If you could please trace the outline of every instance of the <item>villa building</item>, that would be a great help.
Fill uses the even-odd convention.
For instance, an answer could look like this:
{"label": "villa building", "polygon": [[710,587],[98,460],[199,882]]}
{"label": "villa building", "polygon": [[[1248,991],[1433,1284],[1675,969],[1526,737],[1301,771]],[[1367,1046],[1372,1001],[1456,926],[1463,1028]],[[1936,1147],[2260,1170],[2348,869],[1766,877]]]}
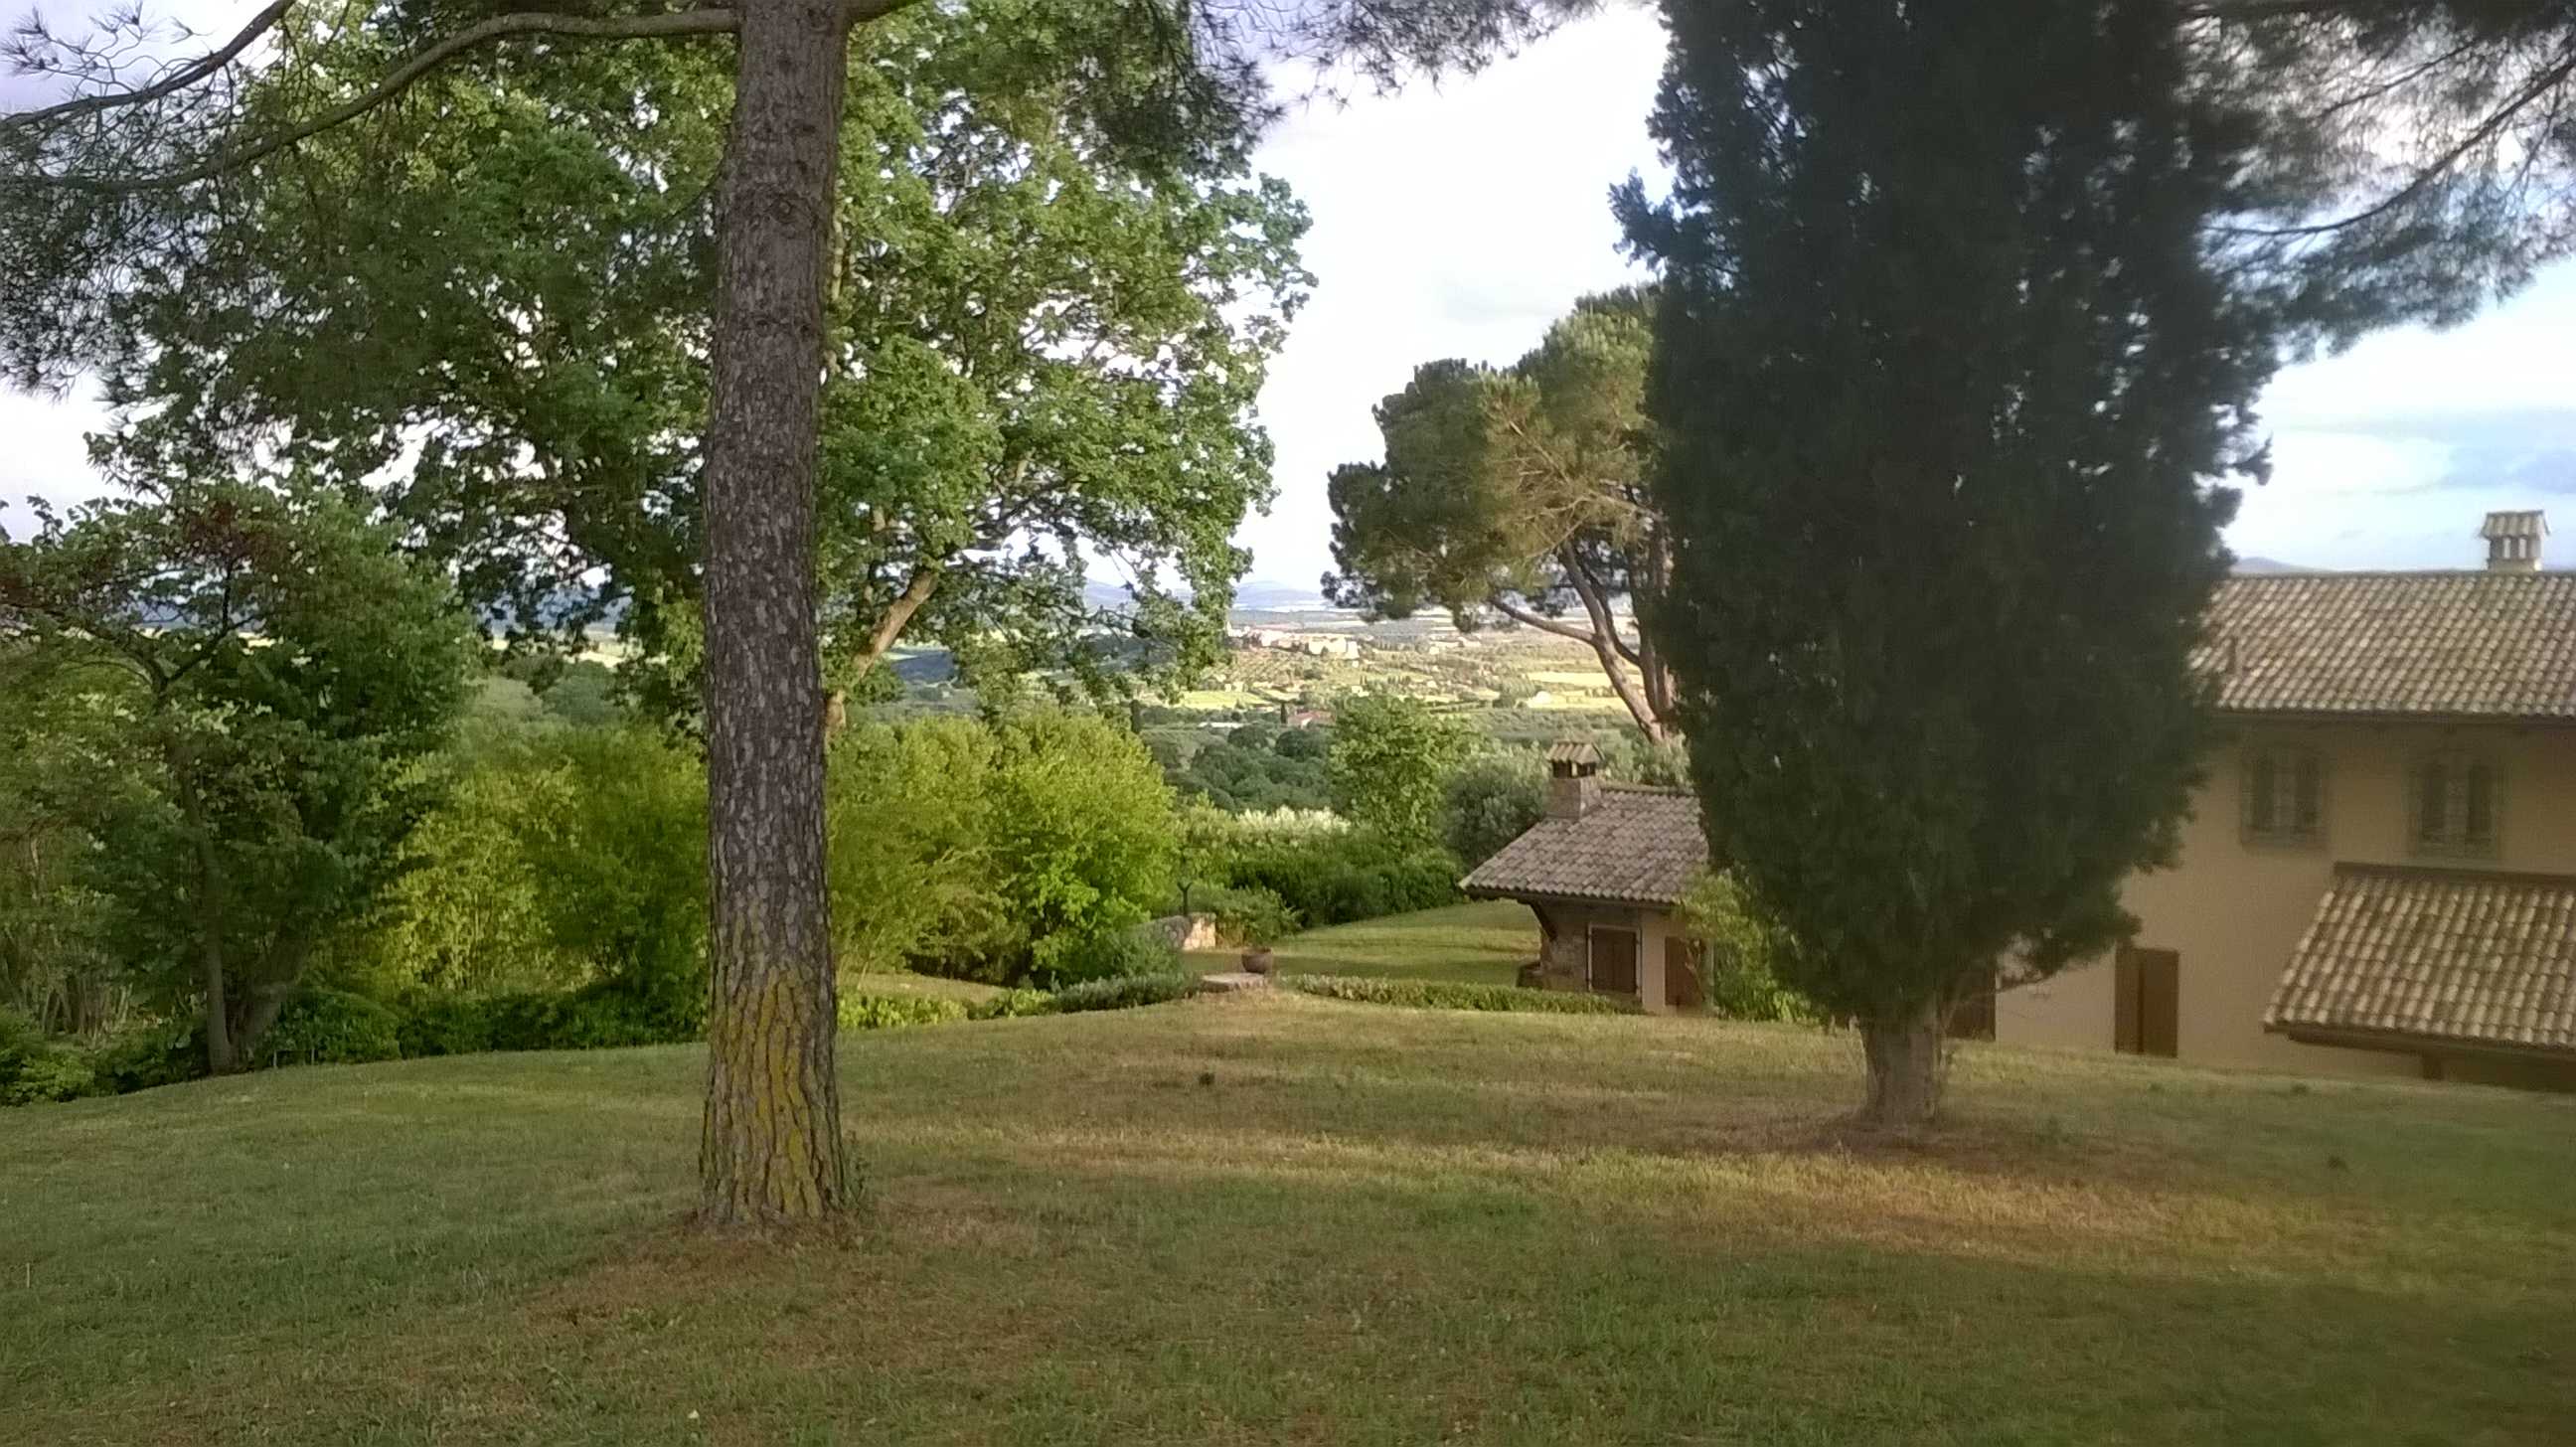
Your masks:
{"label": "villa building", "polygon": [[2131,947],[2044,981],[2004,990],[1995,1003],[1998,1040],[2351,1073],[2403,1072],[2514,1084],[2576,1086],[2576,574],[2539,571],[2545,522],[2537,512],[2490,515],[2485,571],[2288,574],[2230,578],[2217,595],[2205,663],[2231,734],[2213,755],[2184,831],[2178,866],[2129,880],[2123,902],[2142,924]]}

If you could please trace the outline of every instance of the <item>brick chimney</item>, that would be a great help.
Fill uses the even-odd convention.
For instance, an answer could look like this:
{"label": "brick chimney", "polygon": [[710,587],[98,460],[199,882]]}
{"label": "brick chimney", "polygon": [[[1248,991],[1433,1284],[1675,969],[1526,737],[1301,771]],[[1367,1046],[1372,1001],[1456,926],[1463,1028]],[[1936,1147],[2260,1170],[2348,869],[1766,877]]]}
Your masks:
{"label": "brick chimney", "polygon": [[2487,570],[2493,572],[2538,572],[2542,565],[2542,541],[2548,531],[2544,513],[2539,511],[2500,511],[2487,513],[2481,532],[2488,545]]}
{"label": "brick chimney", "polygon": [[1546,754],[1550,773],[1546,814],[1550,819],[1578,819],[1599,807],[1601,788],[1597,775],[1600,763],[1599,753],[1589,742],[1578,739],[1564,739],[1552,745]]}

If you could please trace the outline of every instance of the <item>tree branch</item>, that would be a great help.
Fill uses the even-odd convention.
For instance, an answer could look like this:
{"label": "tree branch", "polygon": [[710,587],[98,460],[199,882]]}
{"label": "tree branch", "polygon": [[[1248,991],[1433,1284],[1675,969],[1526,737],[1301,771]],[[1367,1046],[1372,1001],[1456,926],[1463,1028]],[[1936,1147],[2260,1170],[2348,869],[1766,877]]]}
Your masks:
{"label": "tree branch", "polygon": [[926,559],[916,567],[902,594],[892,601],[871,631],[858,660],[858,672],[864,674],[875,666],[890,648],[903,629],[932,595],[945,574],[942,562]]}
{"label": "tree branch", "polygon": [[[470,49],[510,35],[552,34],[601,39],[649,38],[733,32],[739,19],[730,9],[702,9],[631,18],[605,19],[537,12],[518,12],[493,17],[418,51],[369,91],[319,116],[224,153],[194,167],[155,176],[115,179],[73,176],[16,178],[22,184],[57,185],[119,194],[181,188],[237,170],[296,143],[354,119],[392,100],[439,66]],[[916,0],[861,0],[850,7],[854,20],[879,17]]]}
{"label": "tree branch", "polygon": [[2474,149],[2492,140],[2525,109],[2576,77],[2576,46],[2571,46],[2554,62],[2462,138],[2430,162],[2417,168],[2409,183],[2370,207],[2334,220],[2282,228],[2231,227],[2223,229],[2230,235],[2270,238],[2313,236],[2344,230],[2374,220],[2420,197]]}
{"label": "tree branch", "polygon": [[1497,591],[1488,597],[1489,604],[1516,622],[1597,648],[1598,637],[1591,631],[1516,605],[1508,601],[1503,592]]}
{"label": "tree branch", "polygon": [[137,90],[80,97],[43,109],[5,118],[11,128],[25,128],[114,108],[149,103],[204,80],[232,62],[255,41],[278,25],[290,8],[294,0],[276,0],[220,48],[178,69],[159,81]]}

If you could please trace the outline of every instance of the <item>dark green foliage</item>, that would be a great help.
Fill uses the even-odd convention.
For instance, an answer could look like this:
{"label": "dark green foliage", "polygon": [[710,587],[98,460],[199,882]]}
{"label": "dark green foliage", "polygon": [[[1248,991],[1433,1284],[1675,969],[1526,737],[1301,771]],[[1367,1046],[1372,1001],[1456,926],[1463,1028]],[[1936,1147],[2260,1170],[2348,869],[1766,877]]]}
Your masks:
{"label": "dark green foliage", "polygon": [[1238,843],[1226,859],[1211,866],[1229,888],[1264,890],[1277,898],[1301,926],[1310,928],[1426,909],[1456,902],[1457,862],[1438,848],[1408,848],[1368,831],[1346,831],[1252,838]]}
{"label": "dark green foliage", "polygon": [[1447,849],[1463,869],[1472,871],[1543,817],[1546,804],[1545,764],[1534,753],[1486,754],[1457,773],[1448,782],[1444,797],[1442,832]]}
{"label": "dark green foliage", "polygon": [[403,1017],[398,1010],[367,997],[325,987],[308,986],[289,1002],[270,1031],[262,1037],[251,1058],[259,1066],[362,1063],[401,1058]]}
{"label": "dark green foliage", "polygon": [[429,995],[413,999],[398,1025],[403,1055],[415,1056],[517,1051],[613,1048],[696,1040],[703,1028],[703,1011],[671,1011],[607,982],[571,991],[510,993],[490,995]]}
{"label": "dark green foliage", "polygon": [[967,1010],[967,1018],[973,1020],[989,1020],[1051,1013],[1056,1010],[1056,997],[1049,992],[1018,987],[970,1004]]}
{"label": "dark green foliage", "polygon": [[1825,1018],[1822,1011],[1782,980],[1784,971],[1794,970],[1795,941],[1777,921],[1757,914],[1747,907],[1741,890],[1728,875],[1711,871],[1700,876],[1683,900],[1679,915],[1688,933],[1701,942],[1705,950],[1702,979],[1708,1010],[1719,1017],[1742,1020],[1813,1023]]}
{"label": "dark green foliage", "polygon": [[1427,606],[1446,610],[1462,631],[1496,623],[1530,626],[1587,644],[1639,729],[1658,739],[1667,736],[1672,705],[1669,675],[1650,635],[1641,635],[1613,611],[1619,601],[1641,604],[1659,592],[1670,561],[1663,523],[1645,493],[1652,448],[1642,409],[1653,293],[1631,289],[1582,299],[1536,348],[1506,370],[1450,359],[1418,366],[1408,386],[1375,408],[1386,461],[1337,467],[1329,479],[1336,574],[1324,580],[1333,600],[1380,618],[1404,618]]}
{"label": "dark green foliage", "polygon": [[1202,988],[1196,976],[1171,973],[1151,973],[1089,980],[1070,985],[1054,995],[1056,1011],[1063,1013],[1124,1009],[1169,1002],[1194,996]]}
{"label": "dark green foliage", "polygon": [[2239,171],[2249,130],[2195,92],[2164,0],[2076,7],[2031,0],[1762,0],[1715,5],[1673,0],[1674,51],[1654,126],[1677,170],[1671,203],[1650,209],[1632,185],[1622,204],[1633,243],[1667,269],[1651,407],[1666,448],[1656,490],[1679,541],[1672,600],[1653,619],[1684,683],[1684,722],[1713,850],[1758,910],[1788,930],[1782,976],[1834,1014],[1917,1022],[2012,950],[2040,973],[2105,947],[2131,928],[2115,892],[2128,872],[2169,859],[2211,721],[2189,658],[2226,557],[2217,534],[2234,501],[2214,480],[2261,464],[2247,409],[2275,363],[2266,321],[2213,274],[2203,236]]}
{"label": "dark green foliage", "polygon": [[1558,1013],[1634,1013],[1634,1006],[1607,997],[1569,991],[1552,991],[1506,986],[1381,978],[1287,974],[1276,977],[1282,987],[1333,999],[1425,1009]]}
{"label": "dark green foliage", "polygon": [[451,757],[452,774],[443,804],[426,818],[405,849],[405,871],[365,948],[365,970],[377,994],[407,997],[426,991],[555,1000],[589,989],[616,993],[653,1020],[652,1038],[687,1038],[695,1032],[706,994],[705,781],[696,756],[642,729],[576,729],[542,721],[477,739]]}
{"label": "dark green foliage", "polygon": [[92,1093],[97,1086],[95,1069],[74,1046],[50,1039],[29,1018],[6,1006],[0,1006],[0,1106],[69,1099]]}
{"label": "dark green foliage", "polygon": [[547,711],[578,727],[611,727],[624,721],[627,712],[616,696],[616,676],[606,665],[590,659],[578,659],[566,665],[556,679],[538,693]]}
{"label": "dark green foliage", "polygon": [[1184,796],[1198,797],[1228,812],[1265,812],[1279,809],[1314,810],[1331,808],[1325,763],[1332,731],[1318,728],[1278,730],[1263,724],[1247,723],[1224,735],[1194,737],[1186,751],[1175,747],[1164,771],[1173,788]]}
{"label": "dark green foliage", "polygon": [[231,482],[174,486],[150,501],[91,503],[63,519],[42,513],[33,537],[0,541],[0,646],[21,662],[79,677],[86,711],[50,733],[45,810],[88,836],[80,881],[103,902],[103,935],[146,996],[161,1009],[201,1011],[212,1069],[248,1060],[312,963],[377,901],[394,874],[401,847],[435,793],[419,761],[441,742],[462,703],[475,645],[442,575],[394,552],[391,538],[337,492],[298,484],[282,491]]}

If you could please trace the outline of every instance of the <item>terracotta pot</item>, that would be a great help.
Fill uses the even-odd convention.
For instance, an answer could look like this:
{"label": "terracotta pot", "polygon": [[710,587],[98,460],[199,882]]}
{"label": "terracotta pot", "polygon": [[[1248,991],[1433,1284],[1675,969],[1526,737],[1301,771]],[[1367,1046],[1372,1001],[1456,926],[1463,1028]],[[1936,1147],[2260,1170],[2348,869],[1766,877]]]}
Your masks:
{"label": "terracotta pot", "polygon": [[1267,977],[1273,970],[1273,951],[1267,946],[1247,947],[1242,953],[1241,962],[1244,972]]}

